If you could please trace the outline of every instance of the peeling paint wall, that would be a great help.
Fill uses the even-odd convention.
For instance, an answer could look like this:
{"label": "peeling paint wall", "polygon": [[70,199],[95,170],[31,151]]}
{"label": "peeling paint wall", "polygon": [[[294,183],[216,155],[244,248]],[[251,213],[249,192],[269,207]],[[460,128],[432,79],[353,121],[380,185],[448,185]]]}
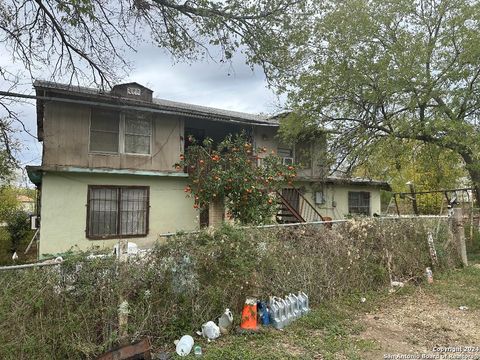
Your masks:
{"label": "peeling paint wall", "polygon": [[66,103],[59,103],[49,102],[45,106],[43,154],[42,165],[47,166],[68,166],[114,168],[119,169],[133,169],[167,171],[174,171],[173,165],[179,160],[179,155],[183,149],[181,138],[184,132],[183,127],[184,122],[182,118],[170,115],[154,115],[152,125],[152,147],[150,155],[119,154],[109,154],[89,153],[90,121],[91,108],[89,106]]}

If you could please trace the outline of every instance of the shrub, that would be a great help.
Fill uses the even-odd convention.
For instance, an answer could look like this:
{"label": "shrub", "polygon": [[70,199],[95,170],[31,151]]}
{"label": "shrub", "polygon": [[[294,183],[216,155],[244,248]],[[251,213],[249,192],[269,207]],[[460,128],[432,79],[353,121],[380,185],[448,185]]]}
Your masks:
{"label": "shrub", "polygon": [[16,209],[11,211],[10,211],[7,217],[7,227],[6,227],[10,237],[12,247],[12,251],[16,251],[21,241],[22,241],[29,231],[29,222],[28,224],[29,216],[25,211]]}

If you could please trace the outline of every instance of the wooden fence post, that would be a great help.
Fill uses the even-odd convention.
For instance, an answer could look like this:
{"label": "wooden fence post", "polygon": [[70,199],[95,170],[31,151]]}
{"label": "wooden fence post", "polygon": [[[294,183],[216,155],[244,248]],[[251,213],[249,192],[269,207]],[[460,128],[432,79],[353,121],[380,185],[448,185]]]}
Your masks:
{"label": "wooden fence post", "polygon": [[468,266],[468,262],[467,258],[464,228],[463,213],[462,208],[454,208],[452,215],[452,230],[458,253],[461,259],[464,266]]}
{"label": "wooden fence post", "polygon": [[[128,342],[128,317],[129,313],[128,308],[128,302],[124,297],[123,293],[119,294],[118,308],[119,338],[120,345],[126,345]],[[128,239],[120,239],[118,243],[118,271],[120,279],[126,272],[126,267],[128,260]]]}

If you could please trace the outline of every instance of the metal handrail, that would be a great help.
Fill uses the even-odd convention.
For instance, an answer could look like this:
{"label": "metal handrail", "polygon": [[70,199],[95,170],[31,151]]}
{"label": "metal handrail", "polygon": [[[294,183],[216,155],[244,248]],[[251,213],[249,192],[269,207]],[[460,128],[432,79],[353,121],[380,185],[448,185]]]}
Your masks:
{"label": "metal handrail", "polygon": [[295,210],[285,198],[279,191],[276,191],[277,196],[279,197],[283,205],[285,205],[292,215],[300,222],[306,222],[305,220],[300,213]]}

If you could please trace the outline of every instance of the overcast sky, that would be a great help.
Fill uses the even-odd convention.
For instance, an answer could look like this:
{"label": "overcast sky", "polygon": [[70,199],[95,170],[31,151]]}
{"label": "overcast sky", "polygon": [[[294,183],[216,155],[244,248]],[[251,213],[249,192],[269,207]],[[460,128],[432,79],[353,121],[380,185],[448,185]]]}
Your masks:
{"label": "overcast sky", "polygon": [[[132,63],[133,68],[129,75],[125,78],[125,82],[134,81],[146,86],[154,91],[154,97],[245,112],[257,113],[261,112],[272,113],[279,111],[281,102],[267,86],[264,75],[261,69],[257,68],[253,71],[245,64],[243,56],[239,54],[235,55],[231,64],[218,63],[212,60],[203,60],[188,64],[176,62],[167,54],[154,46],[145,45],[137,49],[137,53],[131,52],[125,57]],[[31,164],[41,164],[41,144],[35,139],[20,131],[17,135],[23,146],[19,157],[23,166]],[[32,133],[36,135],[36,123],[34,103],[29,104],[21,104],[14,108],[20,113],[27,127]],[[0,51],[0,67],[11,68],[15,66],[6,51]],[[17,90],[33,93],[30,80],[26,79],[25,83]],[[0,81],[0,90],[7,90],[5,82]]]}

